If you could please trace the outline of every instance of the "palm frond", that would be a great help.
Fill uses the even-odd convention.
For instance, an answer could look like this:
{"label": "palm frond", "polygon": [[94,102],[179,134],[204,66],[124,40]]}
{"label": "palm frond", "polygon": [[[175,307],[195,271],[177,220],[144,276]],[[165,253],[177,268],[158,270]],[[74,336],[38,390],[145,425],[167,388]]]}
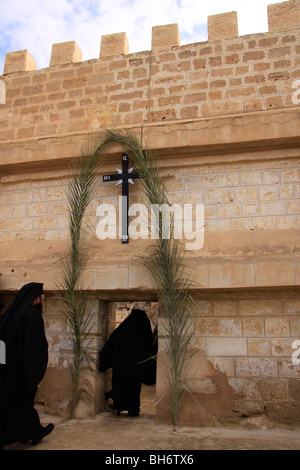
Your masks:
{"label": "palm frond", "polygon": [[103,149],[100,143],[91,138],[82,148],[82,155],[74,160],[71,165],[71,174],[68,193],[69,215],[69,252],[62,260],[62,280],[57,295],[62,303],[64,312],[71,330],[71,341],[73,353],[71,361],[69,365],[72,379],[72,417],[74,417],[77,404],[82,397],[87,394],[87,390],[82,387],[82,375],[87,368],[92,370],[91,365],[94,361],[90,349],[91,339],[89,335],[92,328],[92,312],[87,310],[88,300],[88,293],[81,281],[81,276],[87,261],[86,230],[82,227],[86,210],[94,195],[94,189],[97,172],[104,160]]}

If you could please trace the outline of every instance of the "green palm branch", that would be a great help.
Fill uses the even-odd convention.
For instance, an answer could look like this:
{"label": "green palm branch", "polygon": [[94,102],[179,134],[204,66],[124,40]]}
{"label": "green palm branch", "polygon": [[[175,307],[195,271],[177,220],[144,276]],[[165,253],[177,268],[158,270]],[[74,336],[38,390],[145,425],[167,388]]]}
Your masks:
{"label": "green palm branch", "polygon": [[69,183],[68,201],[69,207],[69,251],[62,261],[62,278],[57,295],[62,302],[64,313],[68,321],[71,330],[72,358],[69,364],[72,382],[72,409],[71,414],[74,418],[77,404],[86,394],[86,389],[83,385],[83,373],[87,368],[92,372],[94,360],[91,349],[91,343],[92,339],[90,333],[93,327],[92,310],[88,310],[88,293],[80,278],[88,260],[87,248],[87,232],[84,226],[84,217],[88,206],[94,195],[94,187],[98,169],[104,162],[103,149],[96,139],[90,139],[82,148],[82,155],[74,160],[71,165],[71,177]]}

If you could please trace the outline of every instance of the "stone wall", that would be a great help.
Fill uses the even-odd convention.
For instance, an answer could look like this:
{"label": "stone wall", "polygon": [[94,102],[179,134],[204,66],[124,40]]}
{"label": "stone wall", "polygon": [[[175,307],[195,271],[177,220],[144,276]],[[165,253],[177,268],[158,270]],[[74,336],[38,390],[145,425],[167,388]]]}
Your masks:
{"label": "stone wall", "polygon": [[[208,17],[208,41],[181,46],[178,25],[157,26],[152,29],[152,50],[130,54],[126,33],[102,36],[99,58],[83,62],[80,49],[75,41],[53,45],[49,68],[37,70],[32,56],[27,50],[8,53],[1,82],[5,87],[5,103],[0,103],[0,287],[5,301],[26,282],[43,280],[46,294],[45,324],[50,347],[49,367],[40,393],[49,410],[62,414],[68,412],[70,381],[67,370],[67,360],[70,356],[67,325],[53,296],[60,279],[60,260],[68,247],[68,221],[67,202],[69,163],[80,154],[83,145],[105,128],[128,129],[137,136],[143,147],[155,149],[170,202],[181,204],[204,204],[204,245],[200,250],[186,251],[186,262],[193,275],[195,290],[201,293],[193,318],[195,329],[194,347],[200,347],[189,372],[194,397],[183,405],[182,422],[216,424],[216,418],[266,413],[273,419],[293,422],[299,414],[299,367],[291,362],[291,343],[300,338],[298,289],[300,280],[299,241],[300,192],[299,111],[300,50],[299,46],[300,0],[290,1],[268,6],[269,32],[239,37],[236,12]],[[86,221],[92,229],[88,261],[83,277],[98,321],[94,336],[99,347],[108,336],[109,302],[157,301],[149,275],[140,262],[140,254],[151,245],[152,240],[135,240],[124,246],[119,240],[98,240],[94,233],[97,223],[96,208],[103,202],[117,207],[121,190],[112,183],[102,183],[103,174],[115,172],[122,162],[120,148],[107,148],[105,165],[98,172],[95,196],[88,209]],[[139,182],[130,187],[130,203],[145,202]],[[160,368],[157,384],[158,398],[165,392],[164,377]],[[160,399],[156,414],[161,421],[169,419]],[[93,386],[101,398],[106,384],[94,381]],[[193,402],[196,396],[205,414],[194,413]],[[161,346],[159,363],[163,364],[163,350]]]}
{"label": "stone wall", "polygon": [[245,416],[265,413],[273,419],[299,422],[299,385],[297,368],[293,366],[291,359],[292,355],[295,350],[292,346],[299,335],[299,305],[300,300],[298,291],[278,291],[262,291],[216,294],[211,301],[200,302],[199,315],[195,320],[196,337],[200,342],[205,341],[204,350],[207,357],[217,369],[225,373],[233,390],[235,401],[233,411]]}
{"label": "stone wall", "polygon": [[[72,345],[70,335],[70,327],[61,305],[54,296],[48,293],[45,298],[45,306],[43,315],[44,319],[47,338],[49,346],[49,358],[48,367],[44,378],[39,387],[39,393],[37,398],[45,407],[45,411],[58,415],[70,417],[72,396],[71,390],[72,386],[69,365],[72,358]],[[106,303],[99,301],[96,297],[91,296],[88,302],[88,309],[93,312],[93,323],[87,338],[89,342],[89,350],[93,357],[97,358],[97,353],[103,346],[106,339]],[[89,381],[91,388],[94,392],[90,407],[82,401],[76,411],[76,416],[79,418],[86,415],[92,416],[96,413],[104,409],[105,378],[98,373],[94,376],[87,372],[86,377]]]}
{"label": "stone wall", "polygon": [[[204,204],[205,232],[276,230],[299,228],[300,200],[300,161],[297,151],[287,153],[291,158],[278,158],[274,161],[266,162],[265,160],[252,162],[204,164],[162,169],[161,175],[166,186],[169,199],[172,204]],[[25,172],[17,175],[2,176],[0,190],[0,240],[4,242],[23,240],[62,240],[68,238],[68,214],[67,209],[68,179],[65,171],[38,171],[33,174]],[[89,222],[94,232],[97,225],[96,208],[101,204],[114,204],[118,216],[119,198],[122,190],[114,184],[103,183],[101,174],[97,179],[97,186],[94,198],[87,211]],[[130,188],[130,204],[146,202],[138,182]],[[193,158],[197,158],[196,151]],[[286,152],[281,152],[284,157]]]}
{"label": "stone wall", "polygon": [[[273,290],[267,290],[201,292],[195,299],[191,328],[194,332],[193,346],[198,352],[186,379],[188,388],[193,392],[193,400],[187,395],[180,417],[181,423],[193,422],[195,424],[211,425],[221,421],[225,416],[229,419],[265,416],[277,422],[300,423],[299,367],[293,365],[292,355],[297,349],[293,343],[299,339],[299,328],[300,298],[298,289],[294,290],[279,289]],[[169,417],[167,407],[159,391],[158,395],[159,405],[157,411],[159,418],[168,421]],[[164,349],[164,338],[160,337],[160,354]],[[164,332],[162,319],[159,331]]]}
{"label": "stone wall", "polygon": [[[17,71],[10,63],[14,64],[15,53],[7,54],[5,70],[1,80],[6,84],[6,106],[0,105],[1,121],[0,142],[92,132],[103,128],[164,121],[194,119],[204,117],[282,108],[293,106],[292,97],[295,91],[292,84],[299,78],[300,32],[296,29],[285,33],[275,31],[266,33],[217,39],[213,37],[207,42],[182,46],[165,41],[164,46],[156,46],[150,51],[128,54],[112,51],[110,56],[102,56],[98,59],[72,63],[72,58],[69,54],[69,43],[61,44],[61,51],[65,60],[61,62],[52,60],[49,68],[36,71]],[[24,58],[29,53],[24,51]],[[157,33],[154,28],[154,38]]]}
{"label": "stone wall", "polygon": [[[298,286],[300,269],[297,255],[299,248],[299,226],[300,182],[299,149],[295,148],[253,152],[229,154],[221,159],[216,155],[204,157],[195,149],[193,156],[171,162],[162,159],[161,173],[171,203],[188,204],[204,204],[204,244],[201,250],[187,252],[187,258],[194,271],[193,276],[198,288],[290,286]],[[40,279],[41,269],[46,290],[56,289],[60,278],[59,259],[67,248],[68,226],[67,185],[67,170],[40,170],[33,173],[22,172],[2,176],[0,190],[0,235],[2,255],[2,290],[15,289],[28,279]],[[87,211],[88,221],[93,238],[91,244],[90,257],[84,276],[87,289],[109,291],[116,289],[151,289],[151,281],[138,259],[138,252],[154,241],[138,239],[124,248],[118,240],[97,240],[96,227],[99,219],[96,215],[97,207],[103,203],[113,204],[118,211],[121,189],[112,183],[102,183],[102,174],[98,175],[94,198]],[[139,182],[130,188],[130,203],[145,202]],[[108,164],[100,173],[113,170]],[[202,268],[198,269],[199,262]]]}

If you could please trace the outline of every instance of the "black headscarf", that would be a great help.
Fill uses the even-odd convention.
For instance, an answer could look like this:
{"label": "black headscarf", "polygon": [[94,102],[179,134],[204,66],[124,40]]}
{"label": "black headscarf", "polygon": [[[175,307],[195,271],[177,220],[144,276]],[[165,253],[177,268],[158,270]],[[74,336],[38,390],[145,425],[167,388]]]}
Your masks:
{"label": "black headscarf", "polygon": [[4,341],[6,348],[10,348],[9,347],[17,332],[18,328],[27,312],[29,308],[32,304],[34,300],[43,294],[43,284],[41,283],[32,282],[23,286],[20,290],[7,309],[4,313],[0,321],[0,340]]}

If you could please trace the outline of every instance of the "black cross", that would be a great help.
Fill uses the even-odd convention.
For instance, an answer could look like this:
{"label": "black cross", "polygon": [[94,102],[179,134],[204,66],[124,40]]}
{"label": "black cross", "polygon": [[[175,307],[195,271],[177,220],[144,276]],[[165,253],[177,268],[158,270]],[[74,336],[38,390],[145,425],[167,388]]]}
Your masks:
{"label": "black cross", "polygon": [[128,169],[128,157],[125,153],[122,156],[122,170],[117,169],[118,174],[108,175],[103,175],[103,182],[114,181],[118,181],[117,186],[122,184],[122,243],[129,243],[128,228],[128,214],[129,202],[128,204],[129,188],[128,183],[134,184],[132,179],[140,178],[140,175],[137,173],[133,173],[133,167],[130,169]]}

